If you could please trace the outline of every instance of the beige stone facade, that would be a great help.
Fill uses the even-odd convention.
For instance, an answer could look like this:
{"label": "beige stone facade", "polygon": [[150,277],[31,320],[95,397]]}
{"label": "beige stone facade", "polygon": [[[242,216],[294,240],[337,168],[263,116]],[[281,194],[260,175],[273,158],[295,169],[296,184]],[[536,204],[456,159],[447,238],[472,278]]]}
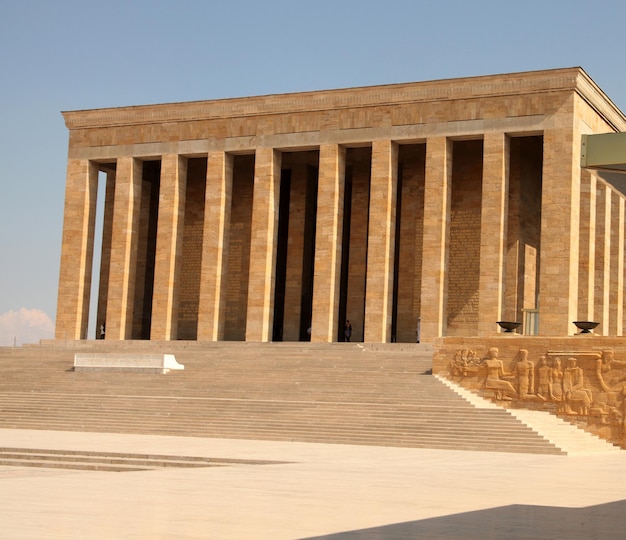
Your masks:
{"label": "beige stone facade", "polygon": [[[580,169],[581,135],[626,131],[626,118],[580,67],[555,70],[361,88],[182,103],[64,112],[70,135],[56,335],[58,339],[85,339],[87,334],[92,276],[99,271],[97,325],[106,324],[106,339],[297,341],[342,341],[345,319],[351,320],[353,342],[413,342],[445,337],[491,336],[498,331],[497,320],[524,321],[524,333],[559,337],[575,333],[574,320],[597,320],[599,335],[624,335],[624,195],[599,173]],[[104,204],[102,242],[94,242],[97,204]],[[100,268],[93,268],[94,246],[102,244]],[[105,202],[97,202],[98,182],[106,182]]]}

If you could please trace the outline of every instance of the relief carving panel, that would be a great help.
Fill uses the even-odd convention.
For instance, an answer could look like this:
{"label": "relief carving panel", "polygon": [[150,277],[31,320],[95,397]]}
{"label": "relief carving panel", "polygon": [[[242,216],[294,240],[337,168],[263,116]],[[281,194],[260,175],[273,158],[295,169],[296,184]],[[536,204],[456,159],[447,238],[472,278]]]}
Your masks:
{"label": "relief carving panel", "polygon": [[626,448],[624,419],[626,415],[626,360],[616,359],[613,350],[607,349],[600,351],[562,351],[548,350],[532,359],[527,349],[521,348],[510,358],[500,358],[499,347],[491,347],[484,351],[478,352],[467,348],[456,350],[449,364],[448,377],[453,381],[485,398],[508,408],[525,408],[544,411],[561,417],[621,447]]}

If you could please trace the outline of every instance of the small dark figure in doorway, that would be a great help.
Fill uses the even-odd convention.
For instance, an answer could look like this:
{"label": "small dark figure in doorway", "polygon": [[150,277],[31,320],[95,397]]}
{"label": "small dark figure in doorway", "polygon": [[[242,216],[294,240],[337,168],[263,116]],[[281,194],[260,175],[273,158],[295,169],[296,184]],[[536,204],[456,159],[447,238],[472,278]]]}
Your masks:
{"label": "small dark figure in doorway", "polygon": [[346,320],[344,332],[345,342],[350,342],[352,331],[352,326],[349,320]]}
{"label": "small dark figure in doorway", "polygon": [[105,339],[105,324],[101,324],[100,329],[100,339]]}

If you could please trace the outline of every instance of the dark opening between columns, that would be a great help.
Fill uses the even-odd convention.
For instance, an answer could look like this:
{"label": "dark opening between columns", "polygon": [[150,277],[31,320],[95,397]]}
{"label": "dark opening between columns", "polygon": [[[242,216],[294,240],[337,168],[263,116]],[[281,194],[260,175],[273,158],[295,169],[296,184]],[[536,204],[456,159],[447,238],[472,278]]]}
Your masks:
{"label": "dark opening between columns", "polygon": [[283,341],[283,331],[285,311],[285,299],[287,264],[287,256],[289,225],[289,209],[291,186],[291,170],[282,169],[281,173],[279,211],[278,230],[275,277],[274,300],[274,313],[272,339],[274,341]]}
{"label": "dark opening between columns", "polygon": [[319,151],[304,151],[300,152],[285,152],[282,156],[281,184],[275,265],[275,278],[272,341],[306,341],[310,339],[308,331],[311,325],[313,294],[313,280],[319,159]]}
{"label": "dark opening between columns", "polygon": [[161,160],[147,161],[143,163],[142,184],[142,193],[136,279],[134,310],[133,339],[150,339],[153,292],[154,284],[154,271],[156,252],[157,229],[161,166]]}
{"label": "dark opening between columns", "polygon": [[308,331],[311,326],[313,305],[314,268],[315,260],[315,244],[316,226],[318,182],[319,168],[315,166],[307,165],[307,186],[305,208],[305,218],[304,239],[302,268],[301,311],[299,337],[299,341],[310,341],[310,336]]}
{"label": "dark opening between columns", "polygon": [[235,155],[233,159],[233,183],[230,221],[228,225],[229,245],[227,267],[226,299],[224,333],[224,340],[245,341],[250,257],[251,229],[254,180],[255,155],[250,155]]}
{"label": "dark opening between columns", "polygon": [[205,197],[207,164],[207,158],[188,158],[187,163],[187,170],[183,238],[179,293],[177,339],[192,340],[197,340],[198,312],[199,308],[202,254]]}
{"label": "dark opening between columns", "polygon": [[348,267],[349,263],[349,244],[351,223],[352,201],[352,168],[346,165],[345,177],[344,200],[342,242],[342,252],[340,286],[339,312],[337,334],[337,341],[344,341],[344,327],[347,316]]}

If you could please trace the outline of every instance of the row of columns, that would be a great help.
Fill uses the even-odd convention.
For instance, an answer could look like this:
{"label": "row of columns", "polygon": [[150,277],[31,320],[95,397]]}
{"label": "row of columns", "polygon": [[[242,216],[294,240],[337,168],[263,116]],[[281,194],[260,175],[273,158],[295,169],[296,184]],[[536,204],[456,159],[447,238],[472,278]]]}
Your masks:
{"label": "row of columns", "polygon": [[600,322],[597,332],[606,335],[624,335],[624,304],[625,300],[623,290],[624,281],[625,217],[625,198],[608,185],[597,180],[596,176],[586,170],[582,175],[581,190],[580,281],[579,288],[580,301],[578,315],[578,319]]}
{"label": "row of columns", "polygon": [[[79,339],[86,335],[98,172],[96,164],[80,159],[69,159],[57,324],[57,338]],[[368,342],[389,342],[391,337],[398,157],[398,145],[388,139],[372,142],[370,221],[368,248],[364,340]],[[339,144],[322,144],[319,148],[319,168],[312,324],[311,341],[333,342],[338,326],[346,150]],[[446,280],[450,216],[452,165],[452,141],[443,135],[426,140],[423,258],[421,301],[421,341],[428,341],[445,334],[447,295]],[[271,148],[256,149],[246,336],[247,341],[271,341],[280,186],[281,152]],[[483,178],[481,220],[478,334],[491,335],[502,315],[508,188],[508,136],[504,133],[484,134]],[[198,340],[220,340],[224,331],[225,284],[233,174],[233,156],[225,152],[209,152],[208,157],[198,329]],[[131,334],[141,190],[141,161],[130,156],[117,159],[107,310],[107,339],[128,339]],[[152,315],[151,340],[176,339],[177,278],[180,267],[185,198],[186,159],[176,154],[162,155],[162,162]],[[561,312],[562,290],[542,304],[542,310],[559,323],[543,326],[546,332],[566,330],[571,311]],[[562,258],[542,258],[541,271],[545,277],[563,270]],[[542,225],[542,251],[549,250],[563,243],[562,236],[554,236]],[[544,182],[543,198],[550,197],[550,182]],[[541,289],[553,287],[549,279],[541,280]],[[569,265],[574,253],[562,253]],[[550,152],[549,143],[544,149],[544,161]],[[569,231],[577,241],[572,220]],[[563,180],[563,173],[553,181]]]}

